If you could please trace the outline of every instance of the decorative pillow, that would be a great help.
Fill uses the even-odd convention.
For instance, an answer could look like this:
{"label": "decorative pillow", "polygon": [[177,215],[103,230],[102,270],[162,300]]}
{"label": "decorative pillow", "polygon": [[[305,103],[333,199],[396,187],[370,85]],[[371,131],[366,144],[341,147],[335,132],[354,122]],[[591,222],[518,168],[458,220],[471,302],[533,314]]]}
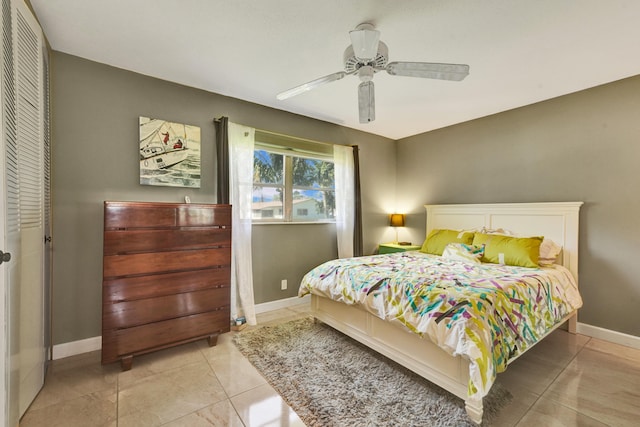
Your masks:
{"label": "decorative pillow", "polygon": [[549,266],[554,264],[559,255],[562,250],[562,247],[550,239],[544,238],[540,246],[539,265],[544,266]]}
{"label": "decorative pillow", "polygon": [[482,262],[494,263],[533,268],[538,267],[540,248],[543,237],[513,237],[496,234],[491,234],[475,233],[473,241],[473,245],[478,246],[485,244],[484,256],[481,259]]}
{"label": "decorative pillow", "polygon": [[462,243],[449,243],[445,248],[442,257],[444,258],[472,263],[481,263],[480,260],[484,253],[484,246],[479,246],[469,245]]}
{"label": "decorative pillow", "polygon": [[[544,237],[540,247],[539,261],[538,262],[540,266],[549,266],[554,264],[563,248],[552,240]],[[494,229],[489,229],[483,226],[480,232],[486,234],[495,234],[516,237],[524,237],[526,236],[519,235],[509,230],[500,228]]]}
{"label": "decorative pillow", "polygon": [[439,229],[435,229],[430,232],[422,246],[421,252],[437,255],[442,255],[445,248],[449,243],[460,243],[471,244],[474,237],[474,233],[462,232],[455,230]]}

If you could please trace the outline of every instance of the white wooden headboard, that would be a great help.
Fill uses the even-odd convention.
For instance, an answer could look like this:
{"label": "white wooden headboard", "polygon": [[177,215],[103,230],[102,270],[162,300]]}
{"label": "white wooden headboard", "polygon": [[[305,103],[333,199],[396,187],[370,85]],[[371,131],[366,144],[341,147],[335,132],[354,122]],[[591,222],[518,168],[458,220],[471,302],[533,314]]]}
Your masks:
{"label": "white wooden headboard", "polygon": [[493,229],[501,228],[520,235],[543,236],[551,239],[563,247],[562,258],[560,264],[569,269],[578,283],[579,210],[583,202],[551,202],[549,203],[509,203],[487,204],[433,205],[425,205],[426,211],[426,230],[427,236],[432,229],[471,229],[485,227]]}

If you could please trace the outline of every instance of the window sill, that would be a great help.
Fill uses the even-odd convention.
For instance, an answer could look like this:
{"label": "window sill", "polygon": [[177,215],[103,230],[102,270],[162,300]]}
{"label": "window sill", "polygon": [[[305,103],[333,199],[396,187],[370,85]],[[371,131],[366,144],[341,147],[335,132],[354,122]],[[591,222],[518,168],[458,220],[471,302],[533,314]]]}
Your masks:
{"label": "window sill", "polygon": [[252,226],[259,225],[259,226],[268,225],[266,226],[275,225],[322,225],[335,224],[335,221],[317,221],[299,222],[301,221],[294,222],[274,221],[272,222],[252,222]]}

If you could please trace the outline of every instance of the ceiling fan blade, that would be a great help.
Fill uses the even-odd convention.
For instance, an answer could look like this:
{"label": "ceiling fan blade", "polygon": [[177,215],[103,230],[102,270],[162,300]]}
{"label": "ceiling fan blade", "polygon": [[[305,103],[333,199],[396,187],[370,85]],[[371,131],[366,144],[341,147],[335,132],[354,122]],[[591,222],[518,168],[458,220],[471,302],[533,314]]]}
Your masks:
{"label": "ceiling fan blade", "polygon": [[361,123],[367,123],[371,122],[375,120],[375,106],[374,85],[372,81],[359,83],[358,90],[359,121]]}
{"label": "ceiling fan blade", "polygon": [[394,75],[414,77],[428,78],[444,80],[461,81],[469,74],[469,66],[465,64],[426,63],[422,62],[392,62],[387,64],[386,69],[389,74]]}
{"label": "ceiling fan blade", "polygon": [[300,94],[325,84],[342,79],[348,74],[344,71],[340,71],[308,82],[285,91],[280,93],[276,96],[278,100],[283,100]]}

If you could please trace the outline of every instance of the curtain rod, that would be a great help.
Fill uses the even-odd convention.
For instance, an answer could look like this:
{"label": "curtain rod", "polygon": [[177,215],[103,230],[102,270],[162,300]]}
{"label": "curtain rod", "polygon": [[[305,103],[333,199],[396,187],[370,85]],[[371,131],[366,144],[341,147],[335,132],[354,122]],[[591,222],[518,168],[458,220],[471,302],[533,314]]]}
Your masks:
{"label": "curtain rod", "polygon": [[[319,144],[328,145],[344,145],[356,148],[358,148],[358,144],[338,144],[330,143],[303,138],[274,132],[256,128],[253,130],[263,133],[286,138],[290,138]],[[226,116],[222,116],[219,118],[214,118],[213,121],[215,123],[219,123]],[[252,126],[243,125],[243,126],[252,127]]]}
{"label": "curtain rod", "polygon": [[[279,137],[299,140],[301,141],[332,146],[336,144],[309,139],[280,133],[275,132],[257,128],[238,123],[243,126],[252,127],[256,132],[260,132],[266,134]],[[220,123],[223,117],[213,119],[213,123]]]}

